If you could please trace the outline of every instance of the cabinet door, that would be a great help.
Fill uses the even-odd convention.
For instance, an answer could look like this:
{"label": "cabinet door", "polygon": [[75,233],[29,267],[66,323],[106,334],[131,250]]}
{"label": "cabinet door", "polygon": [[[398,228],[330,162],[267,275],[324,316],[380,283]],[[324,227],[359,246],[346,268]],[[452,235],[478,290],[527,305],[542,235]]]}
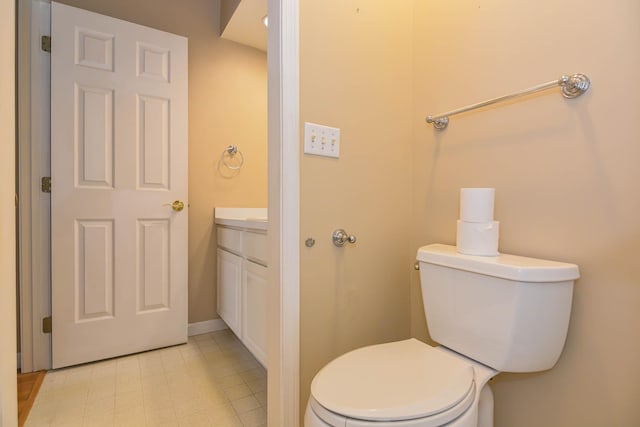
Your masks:
{"label": "cabinet door", "polygon": [[245,260],[242,280],[243,294],[242,320],[243,342],[247,348],[251,351],[259,362],[265,366],[267,361],[266,351],[267,345],[267,268],[261,265]]}
{"label": "cabinet door", "polygon": [[217,311],[220,316],[235,334],[241,338],[240,317],[241,300],[242,266],[243,259],[239,256],[223,250],[219,249],[217,251]]}

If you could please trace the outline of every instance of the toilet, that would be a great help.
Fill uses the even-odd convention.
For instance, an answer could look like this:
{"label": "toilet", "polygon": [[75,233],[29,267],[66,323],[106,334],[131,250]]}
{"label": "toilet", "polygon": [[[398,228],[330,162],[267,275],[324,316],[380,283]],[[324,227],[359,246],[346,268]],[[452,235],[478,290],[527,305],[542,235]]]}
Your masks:
{"label": "toilet", "polygon": [[433,347],[415,339],[410,339],[360,348],[336,358],[320,370],[314,378],[304,420],[305,427],[491,427],[493,423],[493,397],[488,381],[501,372],[526,373],[551,369],[560,357],[568,329],[574,281],[579,277],[578,267],[573,264],[502,254],[490,257],[459,254],[455,246],[432,244],[419,249],[417,254],[425,313],[430,336],[439,346]]}

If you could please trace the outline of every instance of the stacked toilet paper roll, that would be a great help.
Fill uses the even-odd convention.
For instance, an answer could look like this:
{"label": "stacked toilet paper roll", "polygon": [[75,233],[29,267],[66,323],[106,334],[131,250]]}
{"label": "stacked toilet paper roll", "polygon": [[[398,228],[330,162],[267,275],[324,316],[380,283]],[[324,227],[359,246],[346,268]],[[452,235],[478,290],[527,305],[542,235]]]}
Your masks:
{"label": "stacked toilet paper roll", "polygon": [[462,188],[460,198],[460,218],[457,222],[457,251],[463,254],[485,256],[498,256],[499,222],[493,219],[494,210],[495,188]]}

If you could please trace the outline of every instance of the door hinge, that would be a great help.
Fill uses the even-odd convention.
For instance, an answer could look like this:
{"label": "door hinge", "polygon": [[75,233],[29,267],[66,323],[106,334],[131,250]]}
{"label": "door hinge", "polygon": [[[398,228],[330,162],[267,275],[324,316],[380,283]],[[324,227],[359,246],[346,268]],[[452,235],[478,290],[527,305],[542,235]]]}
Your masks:
{"label": "door hinge", "polygon": [[52,316],[49,316],[42,319],[42,332],[45,333],[51,333],[52,331]]}
{"label": "door hinge", "polygon": [[41,49],[46,52],[51,53],[51,37],[46,35],[41,37]]}
{"label": "door hinge", "polygon": [[42,192],[47,193],[51,193],[51,177],[42,177],[41,180],[41,188]]}

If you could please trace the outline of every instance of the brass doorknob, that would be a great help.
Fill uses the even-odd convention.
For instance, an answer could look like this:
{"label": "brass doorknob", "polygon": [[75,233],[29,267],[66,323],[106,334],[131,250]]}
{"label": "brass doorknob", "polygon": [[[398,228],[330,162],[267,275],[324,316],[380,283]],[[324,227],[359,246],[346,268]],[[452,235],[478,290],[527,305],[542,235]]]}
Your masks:
{"label": "brass doorknob", "polygon": [[170,205],[174,211],[179,212],[183,210],[184,208],[184,204],[182,201],[178,200],[177,200],[172,203],[166,203],[163,205]]}

